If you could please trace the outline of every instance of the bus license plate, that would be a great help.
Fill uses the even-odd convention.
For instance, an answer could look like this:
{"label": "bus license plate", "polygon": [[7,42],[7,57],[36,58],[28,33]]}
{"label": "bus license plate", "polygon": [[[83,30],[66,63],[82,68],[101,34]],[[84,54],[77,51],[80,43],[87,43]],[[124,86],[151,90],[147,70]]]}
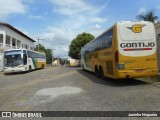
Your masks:
{"label": "bus license plate", "polygon": [[136,70],[137,73],[142,73],[144,71],[142,70]]}

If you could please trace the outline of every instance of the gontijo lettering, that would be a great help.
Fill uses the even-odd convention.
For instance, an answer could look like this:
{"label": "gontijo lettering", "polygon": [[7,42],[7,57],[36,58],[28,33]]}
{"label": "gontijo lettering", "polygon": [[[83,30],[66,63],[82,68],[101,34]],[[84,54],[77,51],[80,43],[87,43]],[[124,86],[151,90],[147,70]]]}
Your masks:
{"label": "gontijo lettering", "polygon": [[141,48],[146,47],[154,47],[155,45],[155,43],[153,42],[143,43],[145,42],[139,42],[135,43],[121,43],[120,46],[122,48],[140,48],[143,47]]}

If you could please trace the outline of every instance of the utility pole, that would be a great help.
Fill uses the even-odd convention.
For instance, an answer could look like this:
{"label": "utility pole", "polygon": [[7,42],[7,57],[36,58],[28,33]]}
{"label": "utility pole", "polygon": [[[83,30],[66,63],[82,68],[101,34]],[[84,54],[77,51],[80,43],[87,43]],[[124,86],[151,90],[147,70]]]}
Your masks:
{"label": "utility pole", "polygon": [[37,41],[38,39],[38,52],[39,50],[39,40],[44,40],[46,39],[41,39],[38,37]]}
{"label": "utility pole", "polygon": [[52,58],[51,67],[53,63],[53,50],[57,50],[55,49],[51,49],[52,51]]}

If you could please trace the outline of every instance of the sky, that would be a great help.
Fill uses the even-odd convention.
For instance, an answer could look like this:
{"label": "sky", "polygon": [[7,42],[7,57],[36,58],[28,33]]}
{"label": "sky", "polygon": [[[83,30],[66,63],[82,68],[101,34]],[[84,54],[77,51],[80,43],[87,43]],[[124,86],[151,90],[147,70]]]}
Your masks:
{"label": "sky", "polygon": [[54,49],[54,56],[57,57],[64,57],[62,58],[68,57],[69,46],[72,40],[79,34],[85,32],[90,33],[96,37],[106,30],[118,21],[137,21],[136,16],[141,13],[145,13],[145,12],[150,10],[154,10],[156,16],[160,17],[160,0],[0,0],[0,21],[7,23],[15,27],[29,36],[35,40],[39,38],[44,40],[40,40],[40,44],[44,45],[47,48]]}

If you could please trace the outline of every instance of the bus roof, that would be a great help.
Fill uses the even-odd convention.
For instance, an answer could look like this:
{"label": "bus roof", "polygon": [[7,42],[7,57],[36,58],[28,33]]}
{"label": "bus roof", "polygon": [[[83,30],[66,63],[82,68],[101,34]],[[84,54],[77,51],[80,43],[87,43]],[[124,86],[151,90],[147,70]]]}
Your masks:
{"label": "bus roof", "polygon": [[[10,50],[6,50],[4,51],[8,51],[21,50],[27,50],[29,49],[8,49]],[[28,51],[33,51],[33,52],[41,54],[46,54],[44,53],[32,50],[30,50]]]}
{"label": "bus roof", "polygon": [[130,23],[134,22],[143,23],[152,23],[149,21],[119,21],[115,23],[118,23],[116,24],[123,23]]}

